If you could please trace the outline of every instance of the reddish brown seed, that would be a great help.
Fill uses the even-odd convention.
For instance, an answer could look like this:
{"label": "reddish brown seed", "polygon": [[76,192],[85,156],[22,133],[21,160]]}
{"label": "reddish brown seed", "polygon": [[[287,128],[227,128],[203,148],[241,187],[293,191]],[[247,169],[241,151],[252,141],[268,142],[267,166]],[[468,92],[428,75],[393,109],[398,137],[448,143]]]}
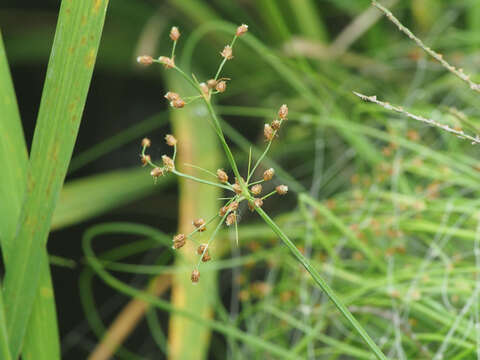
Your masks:
{"label": "reddish brown seed", "polygon": [[151,158],[150,155],[142,155],[141,158],[142,165],[145,166],[151,162]]}
{"label": "reddish brown seed", "polygon": [[200,277],[200,273],[199,273],[198,269],[195,269],[192,271],[191,278],[192,283],[198,283]]}
{"label": "reddish brown seed", "polygon": [[218,82],[216,86],[215,85],[215,89],[219,92],[222,93],[226,91],[227,85],[226,81],[222,81]]}
{"label": "reddish brown seed", "polygon": [[203,263],[204,262],[207,262],[211,260],[211,257],[208,250],[206,250],[201,259]]}
{"label": "reddish brown seed", "polygon": [[236,183],[232,185],[233,189],[236,194],[241,194],[242,192],[242,186],[241,188],[240,184]]}
{"label": "reddish brown seed", "polygon": [[288,113],[288,106],[285,104],[283,104],[280,108],[278,112],[278,115],[280,119],[285,120],[287,119]]}
{"label": "reddish brown seed", "polygon": [[254,202],[250,201],[248,203],[248,207],[251,212],[253,212],[255,207]]}
{"label": "reddish brown seed", "polygon": [[176,100],[181,99],[179,94],[174,92],[167,92],[164,96],[167,100],[172,101]]}
{"label": "reddish brown seed", "polygon": [[177,27],[175,26],[174,25],[171,29],[170,33],[169,35],[172,41],[177,41],[181,35]]}
{"label": "reddish brown seed", "polygon": [[228,211],[228,207],[226,206],[222,206],[224,207],[221,207],[219,211],[219,215],[223,217],[227,212]]}
{"label": "reddish brown seed", "polygon": [[270,168],[264,171],[263,176],[264,181],[268,181],[272,179],[275,173],[275,170],[272,168]]}
{"label": "reddish brown seed", "polygon": [[198,255],[202,255],[207,247],[207,244],[203,244],[199,245],[197,249],[197,253]]}
{"label": "reddish brown seed", "polygon": [[255,197],[254,202],[255,207],[262,207],[263,205],[263,200],[260,198],[256,198]]}
{"label": "reddish brown seed", "polygon": [[233,212],[231,213],[227,216],[226,221],[225,220],[227,226],[230,226],[236,222],[236,214]]}
{"label": "reddish brown seed", "polygon": [[217,172],[217,177],[220,182],[224,183],[228,182],[228,176],[226,172],[221,169],[218,169]]}
{"label": "reddish brown seed", "polygon": [[204,82],[200,83],[199,85],[201,89],[203,94],[208,97],[209,95],[209,90],[208,85]]}
{"label": "reddish brown seed", "polygon": [[151,145],[151,140],[148,138],[144,138],[143,140],[142,138],[141,146],[144,147],[150,147]]}
{"label": "reddish brown seed", "polygon": [[160,63],[164,65],[164,67],[168,69],[171,68],[175,67],[175,64],[173,58],[166,57],[164,56],[160,56],[158,60],[159,60]]}
{"label": "reddish brown seed", "polygon": [[180,99],[176,99],[170,102],[170,105],[175,108],[183,108],[185,105],[185,103],[183,99],[179,98]]}
{"label": "reddish brown seed", "polygon": [[175,168],[174,162],[170,157],[166,155],[162,155],[162,161],[167,171],[173,171]]}
{"label": "reddish brown seed", "polygon": [[193,221],[193,225],[198,229],[198,231],[202,232],[206,230],[205,220],[202,218],[200,218]]}
{"label": "reddish brown seed", "polygon": [[244,35],[248,30],[248,25],[244,24],[243,24],[239,26],[238,25],[236,32],[236,36],[239,36],[237,37]]}
{"label": "reddish brown seed", "polygon": [[260,195],[262,191],[262,185],[260,184],[255,184],[257,185],[253,185],[250,190],[253,195]]}
{"label": "reddish brown seed", "polygon": [[186,238],[185,234],[184,234],[180,233],[182,234],[177,234],[173,239],[173,246],[171,246],[175,249],[178,249],[184,246],[186,242]]}
{"label": "reddish brown seed", "polygon": [[165,137],[166,143],[170,146],[175,146],[177,144],[177,140],[173,135],[169,134],[168,133]]}
{"label": "reddish brown seed", "polygon": [[220,54],[221,54],[222,58],[223,57],[227,60],[231,60],[233,57],[233,51],[230,45],[226,45]]}
{"label": "reddish brown seed", "polygon": [[155,168],[151,170],[150,175],[155,178],[157,178],[164,175],[164,173],[163,169],[159,167],[155,167]]}
{"label": "reddish brown seed", "polygon": [[271,126],[274,130],[279,130],[281,125],[281,121],[277,120],[273,120],[275,121],[272,121]]}
{"label": "reddish brown seed", "polygon": [[151,56],[147,55],[142,55],[144,56],[139,56],[137,57],[137,61],[139,64],[147,66],[152,64],[153,62],[153,58]]}
{"label": "reddish brown seed", "polygon": [[272,141],[275,135],[273,128],[268,124],[265,124],[264,127],[264,135],[266,140],[268,141]]}
{"label": "reddish brown seed", "polygon": [[288,190],[288,186],[284,185],[279,185],[276,187],[276,191],[279,195],[283,195],[287,194]]}
{"label": "reddish brown seed", "polygon": [[238,209],[239,203],[236,201],[232,202],[228,207],[229,212],[230,211],[234,211]]}

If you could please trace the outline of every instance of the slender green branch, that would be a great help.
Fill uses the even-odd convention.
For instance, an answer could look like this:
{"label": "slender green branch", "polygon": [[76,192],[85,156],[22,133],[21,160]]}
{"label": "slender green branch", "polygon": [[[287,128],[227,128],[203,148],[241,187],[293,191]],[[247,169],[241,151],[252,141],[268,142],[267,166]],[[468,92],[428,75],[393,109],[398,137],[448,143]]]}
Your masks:
{"label": "slender green branch", "polygon": [[294,244],[272,219],[259,207],[254,207],[257,212],[271,229],[277,234],[293,255],[304,267],[307,270],[314,280],[326,294],[345,318],[352,326],[355,329],[378,359],[383,360],[388,360],[383,353],[351,313],[317,271],[297,248]]}
{"label": "slender green branch", "polygon": [[[224,58],[221,63],[218,69],[214,79],[217,80],[220,75],[221,72],[225,64],[228,59],[226,58]],[[235,35],[231,43],[230,42],[230,46],[232,49],[234,45],[236,40],[238,37]]]}
{"label": "slender green branch", "polygon": [[186,174],[180,172],[176,170],[173,170],[172,173],[178,176],[182,177],[201,183],[207,184],[209,185],[218,187],[232,191],[232,188],[226,185],[222,184],[215,183],[207,180],[202,179]]}

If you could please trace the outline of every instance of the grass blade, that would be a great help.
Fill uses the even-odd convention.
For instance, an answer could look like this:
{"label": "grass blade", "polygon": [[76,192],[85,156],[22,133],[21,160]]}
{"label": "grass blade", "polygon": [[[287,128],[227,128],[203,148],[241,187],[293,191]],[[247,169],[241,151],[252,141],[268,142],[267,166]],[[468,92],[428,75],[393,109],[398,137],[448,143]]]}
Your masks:
{"label": "grass blade", "polygon": [[21,351],[21,347],[39,283],[41,271],[46,264],[45,247],[55,206],[62,186],[73,149],[92,74],[104,21],[108,1],[97,0],[93,2],[76,2],[62,1],[55,37],[48,67],[44,89],[32,145],[31,158],[27,173],[27,188],[19,222],[19,231],[15,239],[16,247],[6,271],[4,287],[7,328],[10,338],[10,347],[13,357],[17,358]]}
{"label": "grass blade", "polygon": [[81,222],[104,213],[115,208],[145,196],[159,190],[172,183],[173,177],[167,177],[161,178],[154,186],[152,178],[148,175],[148,171],[141,169],[124,169],[73,180],[66,183],[62,190],[60,197],[53,216],[51,228],[57,229]]}

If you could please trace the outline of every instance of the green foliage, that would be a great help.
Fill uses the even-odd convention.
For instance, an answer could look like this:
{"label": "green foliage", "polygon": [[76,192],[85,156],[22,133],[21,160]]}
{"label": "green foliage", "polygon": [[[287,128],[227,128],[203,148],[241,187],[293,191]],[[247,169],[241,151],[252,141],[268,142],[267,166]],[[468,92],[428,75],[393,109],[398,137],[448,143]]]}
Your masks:
{"label": "green foliage", "polygon": [[[172,0],[158,5],[123,0],[112,3],[111,22],[105,32],[99,60],[99,74],[114,74],[123,80],[142,79],[135,91],[146,94],[154,82],[157,99],[153,108],[158,114],[127,127],[117,118],[119,132],[85,148],[69,162],[92,69],[85,68],[88,47],[71,49],[70,42],[81,43],[81,14],[96,3],[63,1],[59,24],[72,25],[75,31],[66,30],[63,43],[56,37],[29,163],[5,51],[0,45],[0,162],[4,170],[0,179],[0,243],[7,272],[0,304],[0,358],[16,359],[21,349],[23,358],[59,359],[59,345],[45,245],[49,230],[90,227],[99,215],[117,216],[113,209],[122,208],[120,217],[129,216],[128,209],[155,219],[155,228],[133,223],[94,224],[85,234],[83,243],[87,264],[75,261],[83,271],[80,292],[88,321],[99,341],[109,329],[94,283],[96,275],[117,293],[152,303],[146,320],[159,353],[169,354],[172,335],[167,325],[172,319],[186,325],[186,336],[176,345],[185,355],[194,350],[198,357],[227,358],[266,358],[373,359],[373,354],[351,326],[370,335],[389,358],[408,359],[427,358],[474,359],[478,348],[478,254],[480,242],[478,222],[478,150],[467,142],[361,102],[350,92],[359,91],[402,106],[409,111],[478,134],[478,96],[417,52],[414,44],[382,17],[339,58],[329,58],[328,47],[344,27],[369,8],[370,1],[291,1],[238,3]],[[188,283],[194,260],[185,249],[178,251],[174,262],[170,239],[177,200],[191,202],[197,216],[209,217],[218,211],[220,193],[208,192],[207,185],[198,185],[197,193],[187,196],[182,184],[176,193],[173,177],[161,178],[155,186],[145,169],[130,169],[138,151],[128,145],[144,136],[161,138],[168,130],[158,130],[172,118],[175,136],[183,126],[197,131],[198,143],[179,138],[179,153],[189,145],[196,146],[208,170],[231,167],[225,159],[219,160],[211,125],[206,121],[207,109],[194,103],[174,114],[165,113],[162,95],[168,88],[189,95],[195,90],[161,78],[158,69],[139,72],[131,64],[140,51],[169,48],[168,26],[177,24],[182,32],[178,59],[203,82],[220,60],[218,53],[236,25],[247,22],[250,32],[235,47],[234,60],[225,67],[224,76],[231,78],[226,91],[213,106],[240,173],[246,173],[250,148],[254,159],[261,157],[265,144],[261,136],[263,123],[271,121],[278,103],[289,103],[291,114],[262,164],[276,169],[276,182],[287,184],[292,192],[281,200],[269,199],[262,215],[285,243],[281,244],[257,215],[242,210],[236,246],[234,230],[220,230],[210,264],[202,264],[200,283],[192,288]],[[470,0],[455,1],[398,1],[391,10],[427,43],[467,73],[474,73],[478,44],[478,3]],[[11,65],[46,63],[55,14],[43,17],[45,28],[3,29]],[[155,298],[140,289],[160,274],[173,277],[188,290],[188,308],[182,308],[165,297]],[[134,342],[120,347],[115,357],[126,359],[152,357]],[[112,150],[130,151],[132,157],[109,163]],[[89,22],[96,42],[102,27],[100,15]],[[342,304],[337,308],[317,287],[318,282],[331,295]],[[133,101],[122,101],[121,109],[136,109]],[[305,259],[315,281],[298,264]],[[68,168],[77,178],[62,183]],[[7,25],[11,10],[4,10],[0,16]],[[195,168],[185,167],[184,173],[199,176]],[[100,163],[108,162],[108,171],[98,171]],[[152,150],[152,159],[162,150],[160,145]],[[54,181],[47,194],[48,180]],[[131,274],[137,285],[129,284]]]}

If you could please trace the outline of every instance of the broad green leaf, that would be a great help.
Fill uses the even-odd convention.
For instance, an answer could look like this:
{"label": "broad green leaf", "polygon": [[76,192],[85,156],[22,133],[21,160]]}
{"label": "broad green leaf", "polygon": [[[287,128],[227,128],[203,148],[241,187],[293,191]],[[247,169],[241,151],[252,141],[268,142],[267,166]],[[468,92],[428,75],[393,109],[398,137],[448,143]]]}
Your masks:
{"label": "broad green leaf", "polygon": [[27,180],[26,191],[20,217],[18,234],[15,238],[15,248],[6,271],[4,286],[5,307],[11,352],[16,359],[19,355],[43,270],[47,262],[45,249],[54,209],[60,193],[74,146],[92,74],[104,21],[108,0],[97,0],[93,2],[64,0],[62,2],[38,117],[32,145],[30,161],[27,172]]}

